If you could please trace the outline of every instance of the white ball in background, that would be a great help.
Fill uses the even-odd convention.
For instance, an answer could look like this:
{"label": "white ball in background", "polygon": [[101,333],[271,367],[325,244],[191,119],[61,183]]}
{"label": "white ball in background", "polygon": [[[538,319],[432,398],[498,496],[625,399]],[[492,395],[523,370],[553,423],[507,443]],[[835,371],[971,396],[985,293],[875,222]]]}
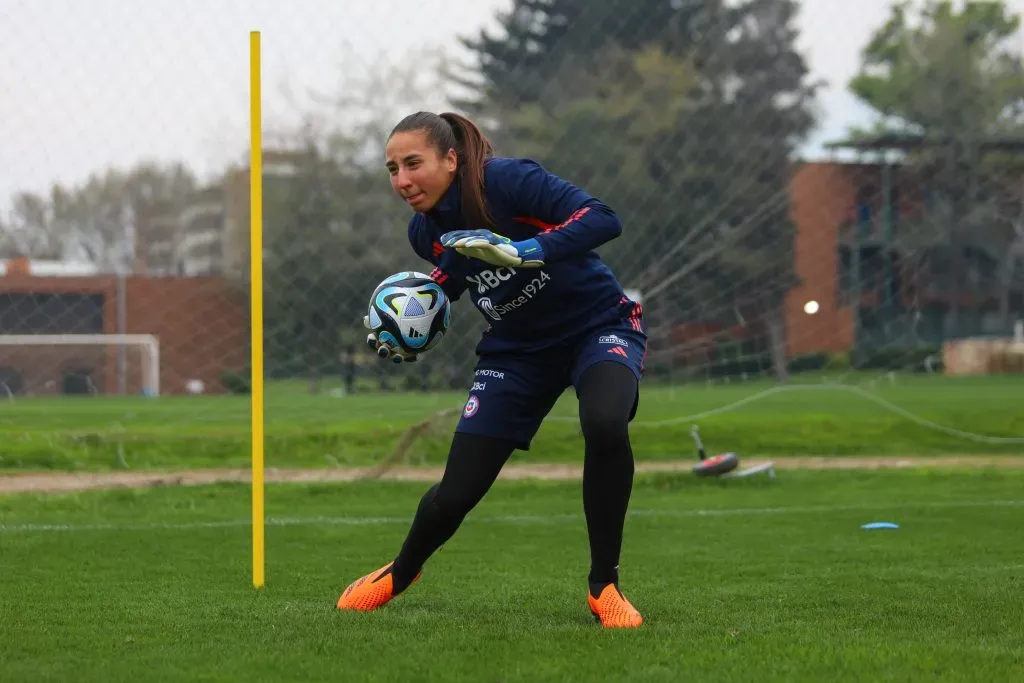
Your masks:
{"label": "white ball in background", "polygon": [[819,309],[819,305],[817,301],[812,300],[805,303],[803,308],[806,314],[811,315],[817,313]]}
{"label": "white ball in background", "polygon": [[189,393],[194,394],[200,394],[204,392],[205,386],[204,381],[197,379],[191,379],[186,384],[186,388]]}

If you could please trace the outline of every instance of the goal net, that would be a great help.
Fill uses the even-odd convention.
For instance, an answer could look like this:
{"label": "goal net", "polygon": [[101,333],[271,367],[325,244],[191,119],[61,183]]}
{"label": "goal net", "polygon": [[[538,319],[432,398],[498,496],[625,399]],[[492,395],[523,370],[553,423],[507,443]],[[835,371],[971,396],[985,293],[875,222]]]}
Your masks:
{"label": "goal net", "polygon": [[160,360],[159,341],[155,336],[146,334],[0,334],[0,396],[11,398],[18,396],[95,395],[127,395],[157,397],[160,393]]}

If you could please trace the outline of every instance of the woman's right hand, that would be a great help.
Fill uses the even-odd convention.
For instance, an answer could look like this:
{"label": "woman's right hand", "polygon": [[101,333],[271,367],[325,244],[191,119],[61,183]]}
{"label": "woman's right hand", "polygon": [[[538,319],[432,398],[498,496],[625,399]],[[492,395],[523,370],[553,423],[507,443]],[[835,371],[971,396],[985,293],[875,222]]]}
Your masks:
{"label": "woman's right hand", "polygon": [[368,316],[364,316],[363,321],[364,327],[371,330],[366,339],[367,345],[376,352],[379,357],[383,359],[389,359],[395,363],[409,363],[417,361],[417,355],[409,353],[388,341],[381,342],[376,333],[372,331]]}

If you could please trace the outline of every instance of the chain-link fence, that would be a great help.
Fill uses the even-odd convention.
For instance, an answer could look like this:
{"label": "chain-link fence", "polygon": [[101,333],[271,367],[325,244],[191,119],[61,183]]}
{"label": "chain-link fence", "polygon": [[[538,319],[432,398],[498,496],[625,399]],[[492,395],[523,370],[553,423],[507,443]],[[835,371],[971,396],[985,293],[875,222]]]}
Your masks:
{"label": "chain-link fence", "polygon": [[[271,3],[111,2],[7,2],[0,12],[0,110],[6,125],[0,145],[0,245],[5,267],[0,288],[0,379],[7,396],[246,393],[248,385],[248,31],[263,32],[265,364],[269,392],[323,395],[463,391],[470,380],[474,346],[486,323],[468,300],[455,304],[452,334],[414,366],[393,367],[366,350],[361,320],[374,285],[395,271],[431,269],[411,251],[406,234],[409,210],[390,189],[382,153],[390,127],[412,110],[461,111],[477,119],[503,156],[531,157],[614,207],[626,227],[622,236],[599,250],[627,290],[643,303],[650,334],[647,378],[653,383],[780,380],[805,371],[852,377],[860,371],[942,370],[944,342],[971,337],[1012,338],[1024,313],[1024,143],[1020,115],[1024,84],[1016,3],[931,4],[891,10],[882,2],[758,0],[506,0],[499,2]],[[987,370],[1020,368],[1012,352],[988,350]],[[279,416],[301,424],[303,407]],[[169,407],[162,430],[181,423]]]}

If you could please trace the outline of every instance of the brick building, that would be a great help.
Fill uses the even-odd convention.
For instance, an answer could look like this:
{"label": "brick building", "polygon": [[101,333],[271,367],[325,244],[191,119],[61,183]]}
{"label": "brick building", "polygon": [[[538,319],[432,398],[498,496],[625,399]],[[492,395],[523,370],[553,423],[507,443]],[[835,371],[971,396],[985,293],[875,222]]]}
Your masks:
{"label": "brick building", "polygon": [[[797,230],[793,256],[796,273],[802,282],[788,293],[785,304],[788,352],[790,356],[816,352],[842,352],[850,349],[853,344],[853,310],[841,299],[839,290],[840,242],[841,229],[854,217],[858,180],[871,169],[836,163],[810,163],[801,166],[794,174],[790,184],[791,215]],[[804,311],[805,304],[811,301],[818,303],[818,311],[812,315]]]}
{"label": "brick building", "polygon": [[[220,277],[161,277],[42,273],[38,264],[22,260],[5,261],[0,282],[0,334],[153,334],[159,341],[161,394],[186,393],[190,381],[199,380],[207,393],[222,391],[221,372],[243,370],[248,364],[248,296],[243,292],[233,291]],[[143,364],[138,349],[127,349],[123,356],[115,344],[100,346],[0,346],[0,379],[8,391],[33,395],[66,393],[137,394],[143,390]]]}
{"label": "brick building", "polygon": [[[790,356],[818,352],[843,352],[859,346],[934,344],[953,338],[1009,334],[1010,326],[1024,306],[1019,287],[998,282],[1004,256],[981,235],[954,248],[936,243],[935,235],[946,228],[944,221],[932,214],[930,189],[916,182],[898,166],[886,167],[878,163],[817,162],[800,165],[790,182],[791,216],[797,228],[793,254],[795,270],[802,282],[786,298],[787,351]],[[815,302],[818,310],[812,315],[804,311],[806,302]]]}

